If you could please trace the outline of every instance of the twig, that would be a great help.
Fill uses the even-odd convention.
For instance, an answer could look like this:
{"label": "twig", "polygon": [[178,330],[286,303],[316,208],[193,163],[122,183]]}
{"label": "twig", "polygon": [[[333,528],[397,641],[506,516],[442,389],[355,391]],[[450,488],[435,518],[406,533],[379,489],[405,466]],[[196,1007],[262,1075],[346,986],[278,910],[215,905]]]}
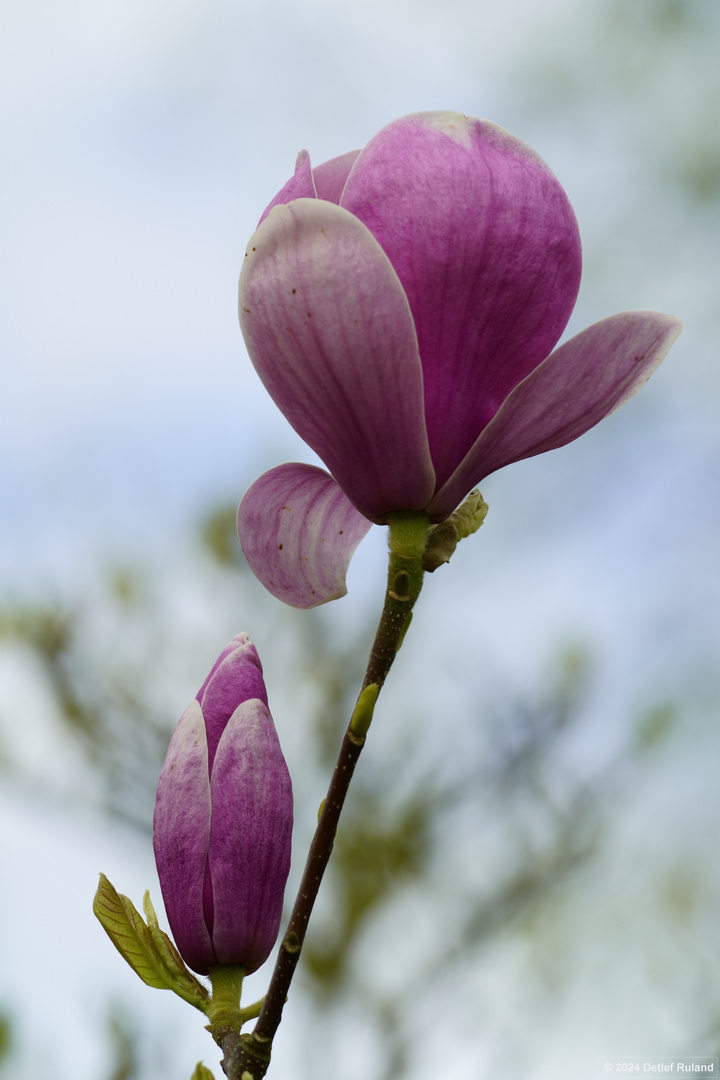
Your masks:
{"label": "twig", "polygon": [[341,745],[339,754],[311,845],[298,892],[260,1015],[253,1032],[245,1035],[229,1034],[221,1042],[224,1055],[222,1066],[229,1080],[262,1080],[269,1066],[272,1044],[300,955],[308,923],[333,846],[340,815],[355,767],[364,746],[376,699],[399,649],[410,622],[412,609],[422,586],[424,554],[429,527],[427,517],[421,512],[405,512],[390,515],[388,582],[383,610],[356,706]]}

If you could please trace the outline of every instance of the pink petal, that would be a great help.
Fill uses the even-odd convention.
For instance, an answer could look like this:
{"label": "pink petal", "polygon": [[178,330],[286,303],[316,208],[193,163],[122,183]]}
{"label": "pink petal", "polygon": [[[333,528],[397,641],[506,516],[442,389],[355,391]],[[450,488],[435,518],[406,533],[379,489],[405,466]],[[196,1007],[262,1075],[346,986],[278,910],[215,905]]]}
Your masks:
{"label": "pink petal", "polygon": [[302,199],[275,208],[250,241],[240,279],[240,322],[250,357],[271,396],[300,436],[316,451],[355,506],[372,520],[383,521],[390,510],[423,509],[435,488],[425,429],[422,374],[412,316],[403,290],[387,257],[365,226],[343,209],[325,201]]}
{"label": "pink petal", "polygon": [[213,813],[209,857],[214,906],[213,942],[219,963],[242,963],[247,973],[253,972],[266,960],[276,940],[282,911],[283,896],[290,865],[293,814],[291,781],[269,710],[260,700],[251,700],[239,706],[229,721],[219,743],[211,779]]}
{"label": "pink petal", "polygon": [[443,520],[471,489],[487,475],[508,464],[565,445],[583,434],[621,406],[638,391],[665,357],[681,330],[681,323],[673,316],[654,312],[640,311],[616,314],[589,327],[557,349],[512,392],[450,480],[437,494],[427,509],[433,520]]}
{"label": "pink petal", "polygon": [[238,511],[238,532],[242,549],[253,572],[269,592],[292,607],[309,608],[346,595],[345,576],[353,552],[371,526],[371,522],[355,509],[332,478],[321,469],[309,465],[294,463],[279,466],[263,474],[245,493]]}
{"label": "pink petal", "polygon": [[535,152],[497,125],[455,113],[439,112],[410,115],[383,128],[362,151],[346,183],[340,204],[366,224],[389,258],[405,290],[414,317],[424,375],[428,438],[439,487],[447,480],[511,390],[550,353],[566,325],[578,291],[581,267],[579,234],[573,211],[559,182]]}
{"label": "pink petal", "polygon": [[217,745],[228,719],[242,701],[257,698],[267,704],[267,695],[262,674],[262,668],[257,652],[248,635],[244,633],[237,636],[218,659],[197,697],[203,712],[208,750],[208,770],[212,770]]}
{"label": "pink petal", "polygon": [[300,197],[315,198],[316,194],[309,154],[305,149],[298,153],[294,175],[287,182],[265,209],[258,223],[259,226],[268,215],[271,209],[277,205],[282,205]]}
{"label": "pink petal", "polygon": [[194,700],[184,713],[172,737],[159,780],[153,826],[153,843],[159,879],[166,911],[175,942],[184,959],[198,973],[205,974],[216,959],[203,911],[203,889],[210,836],[211,809],[207,746],[203,716],[199,703]]}
{"label": "pink petal", "polygon": [[313,169],[313,177],[318,198],[338,204],[345,186],[349,173],[360,151],[351,151],[345,154],[323,163]]}
{"label": "pink petal", "polygon": [[360,151],[352,151],[332,159],[312,169],[308,152],[304,149],[298,155],[294,174],[273,199],[263,212],[258,225],[262,223],[274,206],[286,204],[300,197],[323,199],[338,204],[350,171]]}
{"label": "pink petal", "polygon": [[[218,657],[205,680],[196,697],[201,706],[204,692],[210,680],[213,676],[218,667],[222,664],[225,659],[239,648],[252,644],[247,632],[242,632],[234,636]],[[262,674],[262,665],[255,649],[255,663]]]}

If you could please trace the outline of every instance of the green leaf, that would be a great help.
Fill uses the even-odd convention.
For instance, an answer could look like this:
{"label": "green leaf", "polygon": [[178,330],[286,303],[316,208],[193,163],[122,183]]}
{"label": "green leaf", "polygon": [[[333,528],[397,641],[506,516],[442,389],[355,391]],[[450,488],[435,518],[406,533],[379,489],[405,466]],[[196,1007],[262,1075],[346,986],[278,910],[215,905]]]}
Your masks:
{"label": "green leaf", "polygon": [[93,911],[120,954],[146,984],[159,989],[169,989],[202,1012],[206,1012],[210,998],[208,991],[187,968],[177,950],[169,938],[160,928],[147,891],[143,902],[149,925],[146,924],[129,899],[116,891],[105,875],[101,874],[98,889],[93,902]]}
{"label": "green leaf", "polygon": [[171,989],[185,1000],[205,1012],[210,1000],[210,996],[207,990],[188,969],[174,944],[165,932],[160,929],[155,911],[150,899],[149,891],[145,891],[143,902],[143,906],[148,925],[147,930],[155,955],[172,981]]}
{"label": "green leaf", "polygon": [[202,1062],[198,1062],[190,1080],[214,1080],[213,1075],[209,1069],[204,1066]]}

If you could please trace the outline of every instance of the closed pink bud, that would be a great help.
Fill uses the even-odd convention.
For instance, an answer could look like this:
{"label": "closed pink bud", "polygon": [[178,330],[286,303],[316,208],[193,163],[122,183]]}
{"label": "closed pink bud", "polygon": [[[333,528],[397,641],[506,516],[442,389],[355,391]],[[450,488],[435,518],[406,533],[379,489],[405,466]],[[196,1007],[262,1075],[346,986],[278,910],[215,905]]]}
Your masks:
{"label": "closed pink bud", "polygon": [[291,781],[270,713],[258,654],[245,632],[233,638],[216,663],[194,702],[185,711],[172,738],[159,780],[154,819],[154,851],[166,912],[178,949],[187,963],[201,975],[217,964],[241,964],[248,974],[265,962],[277,938],[290,859],[293,814]]}

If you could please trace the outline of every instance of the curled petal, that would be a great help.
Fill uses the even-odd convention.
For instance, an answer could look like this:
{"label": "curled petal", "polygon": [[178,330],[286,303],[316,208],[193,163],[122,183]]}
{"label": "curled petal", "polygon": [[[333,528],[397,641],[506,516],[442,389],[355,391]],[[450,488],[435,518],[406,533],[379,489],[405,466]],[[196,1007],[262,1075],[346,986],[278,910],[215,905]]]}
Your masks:
{"label": "curled petal", "polygon": [[270,713],[263,701],[251,700],[240,705],[232,715],[219,742],[211,779],[213,816],[208,860],[212,882],[214,909],[213,942],[219,963],[234,963],[241,955],[246,973],[251,973],[264,963],[276,940],[282,911],[283,896],[290,865],[293,814],[291,781]]}
{"label": "curled petal", "polygon": [[512,392],[449,481],[437,494],[427,510],[432,520],[443,520],[471,488],[489,474],[506,465],[562,446],[577,438],[620,407],[641,388],[666,355],[682,328],[679,320],[673,316],[654,312],[638,311],[617,314],[592,325],[557,349]]}
{"label": "curled petal", "polygon": [[427,430],[438,487],[445,483],[510,391],[549,354],[563,332],[576,298],[582,270],[578,226],[564,190],[542,159],[525,144],[495,124],[456,113],[432,112],[409,115],[383,128],[363,149],[347,180],[340,204],[363,221],[389,258],[406,292],[415,323],[424,375]]}
{"label": "curled petal", "polygon": [[207,746],[203,716],[200,705],[194,700],[183,715],[172,737],[159,780],[153,825],[155,857],[167,916],[178,948],[186,962],[199,974],[207,974],[209,968],[217,961],[203,911],[203,892],[211,825],[211,804]]}
{"label": "curled petal", "polygon": [[320,468],[304,464],[293,463],[279,466],[263,474],[244,495],[238,511],[238,533],[242,549],[254,574],[275,597],[294,607],[309,608],[346,595],[345,577],[352,554],[372,523],[355,509],[332,478]]}
{"label": "curled petal", "polygon": [[276,206],[251,239],[240,278],[240,322],[250,357],[268,391],[293,427],[321,458],[353,504],[369,518],[382,522],[390,511],[423,509],[435,489],[435,478],[426,435],[423,398],[423,377],[413,319],[404,291],[385,253],[364,225],[344,209],[322,200],[299,199],[286,206]]}

